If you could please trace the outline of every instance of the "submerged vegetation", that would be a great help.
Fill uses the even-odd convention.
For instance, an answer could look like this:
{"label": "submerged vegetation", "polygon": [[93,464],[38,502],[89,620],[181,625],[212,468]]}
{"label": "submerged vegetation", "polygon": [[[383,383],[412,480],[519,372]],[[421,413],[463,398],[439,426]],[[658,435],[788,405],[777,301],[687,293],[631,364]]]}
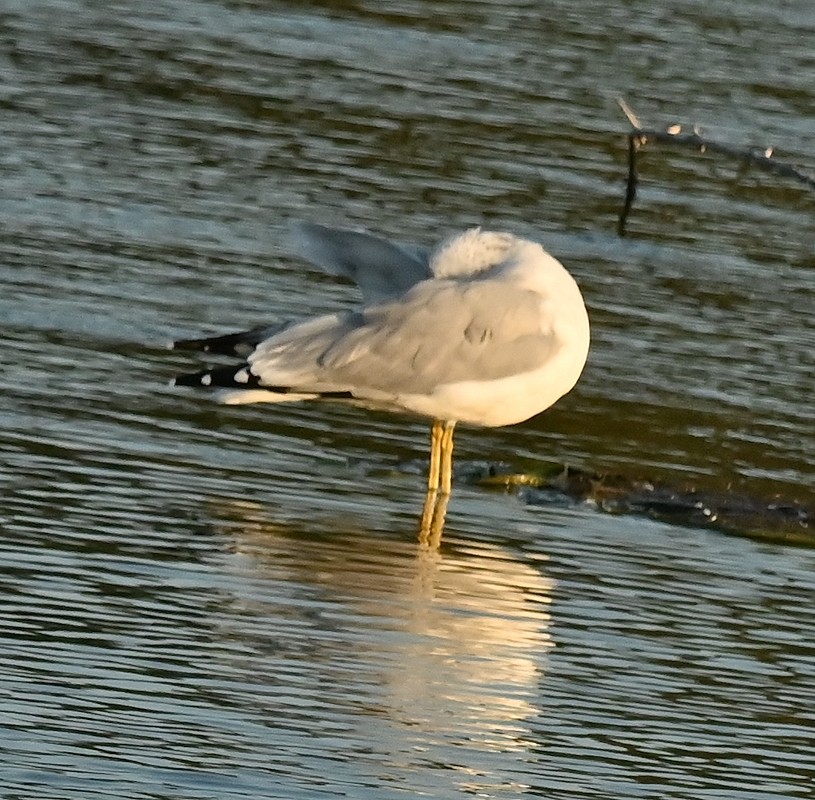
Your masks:
{"label": "submerged vegetation", "polygon": [[776,496],[767,498],[757,497],[742,490],[729,489],[719,490],[701,489],[694,486],[674,486],[613,473],[602,473],[562,466],[543,470],[515,473],[493,468],[477,481],[483,485],[513,487],[523,486],[526,501],[534,505],[590,503],[602,511],[613,514],[630,514],[644,516],[673,524],[707,528],[764,541],[815,547],[815,510],[797,500]]}

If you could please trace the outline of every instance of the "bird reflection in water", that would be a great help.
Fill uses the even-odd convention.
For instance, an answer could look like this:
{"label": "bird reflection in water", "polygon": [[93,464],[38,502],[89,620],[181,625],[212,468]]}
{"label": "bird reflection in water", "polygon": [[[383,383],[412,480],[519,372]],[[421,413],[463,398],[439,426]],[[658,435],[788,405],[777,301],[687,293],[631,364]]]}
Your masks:
{"label": "bird reflection in water", "polygon": [[[506,758],[525,764],[532,752],[530,720],[541,713],[541,688],[547,653],[551,647],[549,606],[554,583],[541,574],[540,565],[497,544],[448,537],[443,551],[434,546],[410,544],[403,537],[338,526],[336,520],[276,523],[262,506],[244,503],[218,509],[218,529],[234,543],[234,552],[224,554],[223,570],[236,572],[241,596],[233,597],[234,614],[222,613],[223,636],[246,638],[248,652],[255,648],[260,657],[247,659],[245,666],[253,681],[269,681],[267,701],[285,740],[287,725],[303,724],[303,717],[331,722],[332,751],[354,753],[355,769],[412,784],[413,789],[438,770],[447,770],[459,790],[524,789],[505,778]],[[299,720],[286,720],[287,708],[292,708]],[[289,695],[296,697],[296,706],[289,706]],[[271,650],[258,642],[273,642]]]}

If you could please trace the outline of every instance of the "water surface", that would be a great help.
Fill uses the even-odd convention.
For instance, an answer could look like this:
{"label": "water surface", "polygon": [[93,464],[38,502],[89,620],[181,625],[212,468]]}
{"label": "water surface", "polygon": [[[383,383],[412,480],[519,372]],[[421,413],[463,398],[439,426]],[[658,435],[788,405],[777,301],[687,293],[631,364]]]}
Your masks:
{"label": "water surface", "polygon": [[465,470],[501,460],[516,469],[559,463],[699,487],[815,502],[813,201],[804,188],[706,156],[655,148],[644,153],[641,190],[624,241],[614,235],[624,185],[626,124],[614,100],[623,93],[646,125],[699,122],[714,137],[737,144],[776,145],[789,162],[812,166],[813,13],[809,3],[672,3],[648,10],[626,3],[428,3],[100,2],[8,2],[2,10],[0,315],[4,342],[0,410],[0,598],[0,785],[6,798],[454,797],[795,798],[811,794],[815,653],[813,552],[634,518],[604,516],[589,504],[561,508],[459,482],[439,552],[416,543],[428,433],[425,422],[335,407],[224,408],[166,385],[191,360],[164,348],[169,339],[352,306],[357,292],[291,258],[283,234],[295,218],[355,226],[424,245],[463,225],[483,223],[537,236],[577,276],[591,309],[594,348],[577,390],[542,416],[514,428],[457,433],[458,458]]}

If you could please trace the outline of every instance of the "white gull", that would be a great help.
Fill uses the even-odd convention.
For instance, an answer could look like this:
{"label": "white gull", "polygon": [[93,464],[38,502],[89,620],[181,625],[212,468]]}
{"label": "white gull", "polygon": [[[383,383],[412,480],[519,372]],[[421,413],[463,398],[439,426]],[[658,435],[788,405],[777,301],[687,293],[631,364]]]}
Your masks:
{"label": "white gull", "polygon": [[451,490],[453,431],[457,422],[493,427],[519,423],[545,410],[575,386],[587,359],[590,337],[587,311],[578,286],[566,269],[537,243],[506,233],[475,228],[450,236],[430,251],[393,243],[372,235],[302,223],[295,230],[296,249],[307,259],[331,273],[352,278],[362,291],[366,304],[356,310],[318,316],[298,322],[261,327],[224,336],[176,341],[173,347],[244,357],[243,363],[177,376],[175,385],[217,388],[224,403],[272,403],[322,399],[423,416],[433,420],[428,491],[447,495]]}

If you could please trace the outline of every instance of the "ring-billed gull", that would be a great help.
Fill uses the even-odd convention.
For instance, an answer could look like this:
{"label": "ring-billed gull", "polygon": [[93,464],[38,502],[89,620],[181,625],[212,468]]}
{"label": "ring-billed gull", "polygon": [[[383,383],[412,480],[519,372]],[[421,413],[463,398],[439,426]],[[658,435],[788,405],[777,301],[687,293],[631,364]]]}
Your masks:
{"label": "ring-billed gull", "polygon": [[505,233],[474,228],[449,237],[430,251],[392,243],[374,236],[303,223],[295,229],[295,242],[302,255],[327,271],[354,279],[362,291],[366,304],[358,309],[216,337],[176,341],[173,347],[243,357],[243,363],[177,376],[175,385],[219,389],[224,403],[286,402],[319,399],[349,402],[364,407],[411,413],[432,419],[429,492],[450,494],[454,427],[458,421],[479,426],[502,426],[522,422],[546,409],[575,386],[587,359],[590,337],[588,316],[578,285],[562,265],[535,242]]}

